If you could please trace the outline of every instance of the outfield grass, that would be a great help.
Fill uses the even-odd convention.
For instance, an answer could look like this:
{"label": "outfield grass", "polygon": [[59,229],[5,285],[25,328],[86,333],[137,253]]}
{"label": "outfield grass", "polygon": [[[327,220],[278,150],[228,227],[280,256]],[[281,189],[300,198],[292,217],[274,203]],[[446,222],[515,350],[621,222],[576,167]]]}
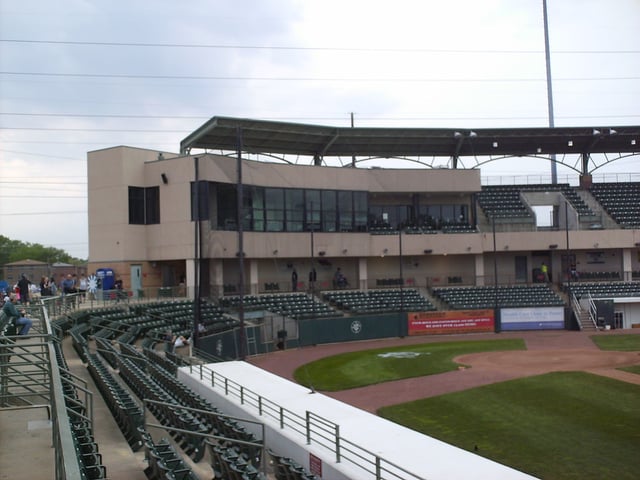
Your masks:
{"label": "outfield grass", "polygon": [[628,334],[624,335],[613,335],[609,336],[605,335],[595,335],[590,337],[595,344],[602,350],[613,351],[640,351],[640,335],[636,334]]}
{"label": "outfield grass", "polygon": [[297,368],[293,376],[298,383],[324,391],[337,391],[389,381],[435,374],[457,369],[459,365],[451,361],[456,356],[470,353],[509,350],[525,350],[525,342],[521,339],[502,339],[496,340],[448,342],[444,343],[430,343],[346,353],[318,360]]}
{"label": "outfield grass", "polygon": [[546,480],[567,479],[585,480],[594,479],[637,479],[640,469],[640,386],[582,372],[561,372],[520,379],[383,408],[378,413],[383,417],[472,452],[478,446],[478,454]]}
{"label": "outfield grass", "polygon": [[639,374],[640,376],[640,365],[634,365],[636,366],[624,367],[622,367],[619,369],[630,373]]}

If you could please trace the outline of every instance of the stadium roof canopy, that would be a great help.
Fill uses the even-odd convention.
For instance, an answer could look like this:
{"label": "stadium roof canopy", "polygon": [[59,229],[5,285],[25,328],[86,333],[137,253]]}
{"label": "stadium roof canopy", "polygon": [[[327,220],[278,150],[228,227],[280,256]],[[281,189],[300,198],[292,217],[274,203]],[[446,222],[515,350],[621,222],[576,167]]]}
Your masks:
{"label": "stadium roof canopy", "polygon": [[242,151],[259,154],[292,154],[314,157],[318,163],[323,157],[362,156],[396,158],[424,156],[450,157],[454,159],[467,156],[535,156],[555,154],[579,154],[586,157],[595,153],[640,153],[640,126],[533,128],[480,128],[476,129],[436,128],[386,128],[338,127],[227,117],[213,117],[181,142],[181,152],[185,153],[195,149]]}

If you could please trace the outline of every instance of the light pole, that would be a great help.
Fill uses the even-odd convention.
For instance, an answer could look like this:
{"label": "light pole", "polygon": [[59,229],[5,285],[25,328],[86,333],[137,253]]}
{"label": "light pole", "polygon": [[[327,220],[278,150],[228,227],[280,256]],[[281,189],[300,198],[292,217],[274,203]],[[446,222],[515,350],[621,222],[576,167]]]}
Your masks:
{"label": "light pole", "polygon": [[310,202],[310,214],[311,222],[309,223],[310,229],[310,263],[309,282],[309,286],[311,295],[312,305],[312,315],[315,320],[315,288],[317,277],[315,269],[314,252],[314,236],[315,224],[313,220],[313,202]]}
{"label": "light pole", "polygon": [[399,264],[400,286],[400,311],[402,312],[404,311],[403,292],[404,279],[403,276],[403,256],[402,233],[402,228],[399,228]]}
{"label": "light pole", "polygon": [[[553,104],[552,83],[550,59],[549,36],[547,6],[546,0],[543,0],[543,12],[544,34],[545,57],[546,71],[547,94],[548,112],[548,122],[550,128],[554,128],[554,113]],[[557,166],[555,160],[555,154],[551,154],[551,168],[552,184],[557,184]]]}
{"label": "light pole", "polygon": [[493,215],[491,219],[492,221],[493,245],[494,280],[494,330],[496,333],[500,332],[500,317],[499,310],[498,287],[498,279],[497,258],[496,235],[495,222],[495,218]]}
{"label": "light pole", "polygon": [[200,158],[194,156],[194,187],[195,199],[194,246],[194,317],[192,329],[192,346],[197,348],[198,326],[201,317],[200,310],[200,274],[201,250],[200,246],[201,242],[200,214],[201,216],[200,201],[199,159]]}
{"label": "light pole", "polygon": [[237,206],[238,246],[239,289],[239,307],[238,311],[239,321],[239,356],[242,361],[246,358],[246,341],[244,306],[244,286],[245,282],[244,267],[243,227],[243,188],[242,165],[242,157],[243,141],[242,130],[239,126],[236,128],[237,150]]}
{"label": "light pole", "polygon": [[567,274],[567,291],[569,299],[571,306],[571,276],[573,271],[571,263],[570,253],[569,234],[569,228],[568,207],[568,203],[565,199],[565,225],[566,247],[566,252]]}

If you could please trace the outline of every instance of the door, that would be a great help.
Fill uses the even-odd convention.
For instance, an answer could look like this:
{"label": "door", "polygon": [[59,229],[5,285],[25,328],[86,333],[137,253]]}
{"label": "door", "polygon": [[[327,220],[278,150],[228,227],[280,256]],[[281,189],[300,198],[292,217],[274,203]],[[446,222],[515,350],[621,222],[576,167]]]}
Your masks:
{"label": "door", "polygon": [[527,269],[527,256],[515,256],[515,279],[517,284],[521,282],[526,283],[528,278]]}
{"label": "door", "polygon": [[142,287],[142,265],[131,265],[130,270],[131,287],[132,295],[137,299],[140,295]]}

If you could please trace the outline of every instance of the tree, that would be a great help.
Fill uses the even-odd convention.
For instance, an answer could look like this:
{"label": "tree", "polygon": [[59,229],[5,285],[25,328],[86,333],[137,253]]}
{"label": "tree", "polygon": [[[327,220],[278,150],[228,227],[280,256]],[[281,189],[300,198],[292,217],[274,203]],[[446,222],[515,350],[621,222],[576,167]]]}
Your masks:
{"label": "tree", "polygon": [[13,240],[0,234],[0,265],[2,265],[22,260],[29,259],[40,261],[50,264],[57,262],[70,263],[68,264],[80,265],[86,263],[86,260],[73,257],[63,250],[53,247],[47,247],[37,243],[24,242],[17,240]]}

